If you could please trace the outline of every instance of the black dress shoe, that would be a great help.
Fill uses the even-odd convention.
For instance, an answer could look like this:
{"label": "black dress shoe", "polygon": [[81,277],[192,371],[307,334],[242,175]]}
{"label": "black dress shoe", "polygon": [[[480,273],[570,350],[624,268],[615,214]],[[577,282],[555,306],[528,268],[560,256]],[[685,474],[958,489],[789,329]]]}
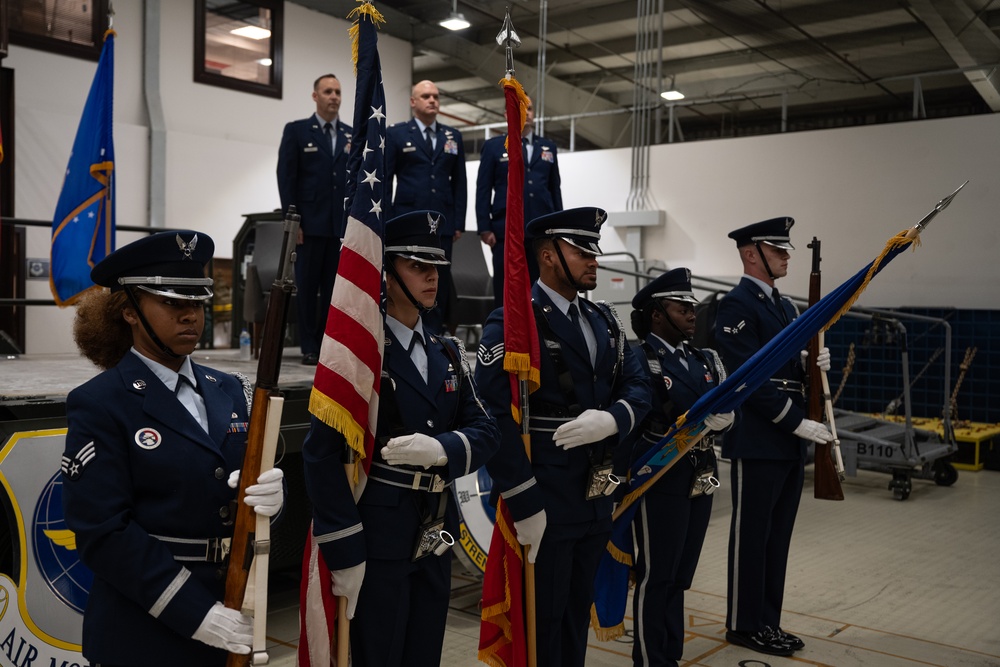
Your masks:
{"label": "black dress shoe", "polygon": [[306,353],[308,354],[303,354],[301,363],[304,365],[310,365],[314,366],[318,364],[318,354],[310,353]]}
{"label": "black dress shoe", "polygon": [[755,633],[726,630],[726,641],[732,644],[742,646],[761,653],[780,656],[789,656],[793,654],[793,649],[782,641],[778,635],[769,627]]}
{"label": "black dress shoe", "polygon": [[805,645],[803,641],[798,637],[784,631],[779,626],[774,633],[779,637],[781,641],[788,645],[793,651],[797,651],[803,649]]}

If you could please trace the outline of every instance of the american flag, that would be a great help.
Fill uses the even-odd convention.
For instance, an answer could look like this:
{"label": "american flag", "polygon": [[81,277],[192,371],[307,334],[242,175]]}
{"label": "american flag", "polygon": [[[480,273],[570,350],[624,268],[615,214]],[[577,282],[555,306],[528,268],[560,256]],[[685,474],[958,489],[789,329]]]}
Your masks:
{"label": "american flag", "polygon": [[[348,14],[355,22],[350,30],[355,54],[357,84],[354,117],[354,142],[350,150],[347,208],[349,215],[309,407],[312,414],[341,433],[357,455],[352,477],[357,489],[362,489],[371,461],[377,422],[384,339],[383,284],[382,280],[384,219],[382,214],[384,174],[385,104],[375,25],[385,21],[370,2],[365,2]],[[328,571],[309,530],[304,557],[300,612],[299,667],[328,667],[331,663],[331,634],[335,609]]]}
{"label": "american flag", "polygon": [[[522,386],[531,392],[539,386],[540,354],[524,248],[524,208],[523,204],[524,166],[521,149],[521,132],[528,100],[520,84],[511,76],[501,82],[505,90],[508,131],[507,144],[509,160],[508,175],[504,287],[504,368],[511,376],[511,408],[514,419],[520,424],[525,417],[520,408]],[[484,575],[479,650],[477,659],[494,667],[522,667],[528,663],[524,606],[523,553],[517,541],[510,512],[501,498],[498,502],[495,525]],[[525,443],[530,455],[530,444],[525,434]]]}

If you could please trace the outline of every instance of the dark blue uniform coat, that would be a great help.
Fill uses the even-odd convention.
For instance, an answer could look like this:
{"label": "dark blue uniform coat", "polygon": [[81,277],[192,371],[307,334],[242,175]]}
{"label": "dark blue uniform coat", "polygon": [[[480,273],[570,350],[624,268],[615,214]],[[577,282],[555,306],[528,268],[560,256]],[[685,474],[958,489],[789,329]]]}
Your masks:
{"label": "dark blue uniform coat", "polygon": [[[444,215],[444,220],[438,231],[447,259],[451,260],[454,233],[464,231],[467,205],[467,179],[465,163],[465,151],[461,133],[456,129],[437,122],[435,146],[431,151],[415,120],[410,120],[387,127],[385,156],[387,192],[391,192],[395,182],[395,191],[385,220],[416,210],[436,211]],[[449,303],[452,291],[450,266],[439,266],[438,306],[424,320],[437,334],[449,320]]]}
{"label": "dark blue uniform coat", "polygon": [[[503,251],[505,239],[508,166],[508,154],[505,145],[507,135],[491,138],[483,144],[477,180],[475,203],[478,233],[494,232],[497,244],[492,248],[494,297],[497,307],[503,304],[502,298],[504,274]],[[539,216],[562,210],[561,183],[558,166],[556,145],[549,140],[532,133],[532,158],[525,166],[525,178],[523,195],[525,224]]]}
{"label": "dark blue uniform coat", "polygon": [[303,354],[318,354],[338,265],[341,240],[345,232],[346,220],[344,202],[346,195],[347,162],[352,138],[352,128],[338,120],[336,124],[336,154],[331,153],[330,144],[315,116],[291,122],[285,126],[278,152],[277,177],[282,211],[287,212],[289,206],[294,204],[301,219],[300,227],[305,241],[296,248],[297,256],[294,266],[297,289],[297,305],[300,343]]}
{"label": "dark blue uniform coat", "polygon": [[[329,568],[337,571],[366,561],[366,572],[351,630],[352,661],[357,666],[439,665],[450,593],[450,553],[410,562],[423,521],[438,508],[441,494],[394,486],[378,479],[380,467],[388,465],[379,453],[390,428],[387,392],[383,389],[376,443],[370,476],[358,504],[354,503],[341,460],[346,446],[340,434],[315,418],[302,447],[307,490],[313,505],[314,537]],[[448,464],[428,469],[401,467],[395,469],[421,472],[424,479],[435,473],[448,482],[475,471],[498,450],[499,433],[495,422],[480,402],[471,375],[463,374],[451,358],[460,359],[457,346],[449,340],[427,335],[428,379],[425,384],[407,352],[386,327],[385,367],[393,384],[395,402],[404,433],[420,432],[438,438],[448,455]],[[443,490],[446,497],[446,529],[458,539],[459,524],[456,504],[450,487]],[[453,351],[451,356],[443,349],[446,345]],[[383,387],[391,381],[383,376]]]}
{"label": "dark blue uniform coat", "polygon": [[190,638],[212,605],[224,597],[225,564],[176,559],[164,538],[196,540],[232,536],[231,504],[237,493],[226,484],[230,473],[241,467],[246,446],[248,414],[242,385],[232,376],[192,363],[209,422],[207,433],[159,378],[131,351],[115,366],[72,391],[67,398],[67,432],[63,480],[63,501],[67,525],[75,534],[81,561],[95,573],[83,624],[83,655],[93,663],[160,666],[225,664],[226,653]]}
{"label": "dark blue uniform coat", "polygon": [[[740,420],[723,438],[723,456],[732,459],[731,471],[733,510],[729,550],[729,601],[727,629],[755,633],[766,626],[779,627],[789,544],[802,489],[806,444],[792,432],[804,417],[805,402],[801,388],[806,375],[800,361],[796,356],[776,372],[773,379],[791,381],[790,390],[779,389],[780,382],[766,382],[743,403]],[[745,276],[740,283],[719,302],[716,323],[716,344],[727,368],[736,369],[783,329],[797,315],[794,306],[785,298],[780,309],[757,283]]]}
{"label": "dark blue uniform coat", "polygon": [[[692,449],[642,496],[634,521],[636,585],[633,600],[634,636],[633,665],[676,666],[682,656],[684,639],[684,593],[691,585],[709,523],[712,504],[712,495],[689,496],[697,471],[716,470],[715,451]],[[634,351],[651,384],[652,407],[632,448],[633,461],[655,446],[673,423],[720,380],[714,354],[709,350],[697,350],[687,357],[689,365],[693,364],[694,371],[685,368],[657,337],[651,334],[644,341],[660,366],[656,373],[651,370],[646,348],[635,344]]]}
{"label": "dark blue uniform coat", "polygon": [[[556,307],[536,282],[532,289],[533,300],[540,306],[560,347],[571,377],[580,411],[592,408],[608,411],[618,424],[618,433],[603,441],[566,450],[556,446],[551,438],[556,427],[576,415],[545,419],[542,415],[568,410],[572,399],[562,390],[554,363],[542,344],[540,386],[531,396],[531,461],[526,456],[519,429],[511,416],[509,376],[503,369],[503,309],[496,309],[487,320],[479,348],[476,377],[490,411],[496,416],[501,432],[500,452],[486,464],[493,481],[493,492],[502,494],[516,522],[545,509],[548,520],[535,564],[538,665],[583,666],[595,570],[611,532],[612,497],[585,500],[591,464],[590,453],[603,447],[607,457],[634,432],[649,409],[649,386],[638,362],[628,347],[619,351],[617,336],[620,324],[609,327],[608,320],[596,311],[599,306],[583,300],[582,314],[595,333],[597,344],[596,365],[592,366],[582,333]],[[613,373],[620,351],[623,356],[620,371]]]}

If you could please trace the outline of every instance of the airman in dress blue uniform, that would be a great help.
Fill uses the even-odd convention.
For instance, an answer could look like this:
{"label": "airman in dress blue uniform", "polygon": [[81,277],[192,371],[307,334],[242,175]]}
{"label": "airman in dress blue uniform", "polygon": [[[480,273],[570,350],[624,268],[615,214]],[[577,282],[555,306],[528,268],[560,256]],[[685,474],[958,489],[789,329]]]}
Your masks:
{"label": "airman in dress blue uniform", "polygon": [[[635,548],[633,612],[634,624],[633,663],[636,667],[676,667],[682,656],[685,633],[683,592],[691,586],[711,514],[712,494],[718,485],[713,435],[729,427],[734,413],[708,415],[705,422],[712,433],[702,439],[642,496],[633,524]],[[696,348],[689,344],[695,333],[695,298],[691,285],[691,274],[688,268],[676,268],[657,277],[637,293],[632,301],[632,326],[640,341],[632,348],[651,382],[652,406],[631,449],[632,462],[657,445],[678,417],[690,409],[699,398],[724,380],[727,374],[715,350]]]}
{"label": "airman in dress blue uniform", "polygon": [[277,178],[282,210],[286,214],[290,205],[294,205],[301,218],[294,265],[297,290],[297,304],[300,344],[304,364],[316,365],[338,266],[341,243],[346,227],[346,212],[344,206],[346,195],[347,165],[352,139],[352,127],[340,121],[341,84],[333,74],[325,74],[315,81],[312,97],[316,104],[316,112],[310,117],[288,123],[284,129],[278,153]]}
{"label": "airman in dress blue uniform", "polygon": [[590,207],[567,210],[534,219],[526,227],[526,241],[538,260],[541,275],[531,290],[541,348],[540,386],[530,397],[531,459],[526,455],[519,428],[511,417],[509,375],[503,370],[504,342],[504,309],[496,309],[488,318],[478,352],[476,378],[501,430],[500,452],[486,466],[493,480],[493,492],[502,495],[510,510],[519,542],[529,545],[528,560],[535,563],[535,597],[538,665],[580,666],[584,665],[595,572],[611,532],[612,485],[608,483],[614,450],[636,430],[649,408],[649,387],[636,358],[626,344],[620,321],[610,306],[581,298],[577,293],[595,288],[600,229],[607,215],[602,209]]}
{"label": "airman in dress blue uniform", "polygon": [[428,332],[420,315],[433,305],[437,291],[437,267],[447,262],[437,239],[442,220],[437,212],[418,211],[387,221],[385,236],[387,317],[376,448],[364,490],[356,506],[341,463],[347,445],[340,434],[316,418],[303,445],[306,482],[314,513],[313,532],[327,566],[331,569],[335,594],[347,596],[351,617],[351,654],[354,667],[435,666],[440,664],[450,591],[451,555],[441,547],[452,538],[441,534],[442,527],[451,536],[458,536],[458,509],[450,488],[452,481],[477,470],[499,447],[499,430],[481,402],[460,342]]}
{"label": "airman in dress blue uniform", "polygon": [[[185,231],[157,233],[121,248],[93,267],[92,281],[111,290],[92,290],[78,310],[74,336],[86,356],[107,370],[70,392],[67,401],[68,434],[62,463],[64,512],[82,562],[95,573],[83,621],[83,654],[92,664],[170,666],[182,665],[223,666],[227,651],[248,654],[252,638],[250,619],[223,606],[227,541],[232,536],[236,482],[246,446],[249,414],[244,384],[232,376],[192,362],[189,356],[199,342],[204,324],[204,301],[213,294],[203,270],[213,251],[213,240],[205,234]],[[283,499],[281,471],[275,468],[248,488],[247,503],[266,516],[277,514]]]}
{"label": "airman in dress blue uniform", "polygon": [[[477,180],[475,205],[478,231],[483,242],[492,249],[494,299],[496,307],[503,306],[504,264],[508,171],[509,160],[506,134],[488,140],[483,144]],[[523,196],[525,225],[536,217],[563,210],[556,143],[533,132],[534,110],[529,99],[522,138],[525,173]],[[532,280],[537,279],[537,268],[534,264],[534,258],[528,255],[529,270]]]}
{"label": "airman in dress blue uniform", "polygon": [[[451,260],[453,241],[458,239],[464,231],[467,205],[467,180],[463,139],[459,130],[437,122],[439,107],[439,90],[432,81],[421,81],[413,86],[410,101],[413,118],[408,121],[397,123],[387,128],[385,155],[387,192],[391,192],[395,180],[395,193],[387,215],[392,217],[419,210],[434,210],[443,214],[440,235],[440,246],[445,252],[446,259]],[[451,273],[448,265],[440,265],[438,305],[425,323],[437,334],[448,320],[448,306],[451,290]]]}
{"label": "airman in dress blue uniform", "polygon": [[[822,424],[805,418],[804,366],[802,358],[792,358],[742,404],[741,419],[723,438],[722,456],[732,460],[731,483],[733,510],[729,545],[728,578],[727,641],[772,655],[790,655],[804,646],[802,640],[779,627],[789,546],[803,484],[806,444],[803,439],[819,442],[832,441],[832,435]],[[719,302],[716,323],[716,344],[727,368],[736,370],[798,315],[793,303],[779,294],[774,281],[787,275],[791,228],[795,221],[789,217],[778,217],[740,228],[728,234],[737,244],[744,270],[742,281]],[[829,351],[824,348],[815,362],[823,368],[829,369]]]}

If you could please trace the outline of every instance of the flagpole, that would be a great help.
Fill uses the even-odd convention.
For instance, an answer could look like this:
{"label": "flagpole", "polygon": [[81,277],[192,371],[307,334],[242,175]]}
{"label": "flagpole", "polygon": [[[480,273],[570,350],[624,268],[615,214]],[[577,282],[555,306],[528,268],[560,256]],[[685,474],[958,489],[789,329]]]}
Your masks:
{"label": "flagpole", "polygon": [[[496,39],[497,43],[505,48],[505,107],[507,111],[508,137],[508,154],[513,155],[516,150],[520,156],[520,131],[522,127],[523,117],[519,109],[516,115],[512,114],[510,107],[506,103],[508,83],[520,92],[520,84],[516,81],[514,68],[513,49],[520,46],[520,39],[513,27],[508,8],[505,14],[503,25]],[[525,548],[523,561],[526,649],[527,667],[537,667],[537,642],[534,565],[528,558],[532,545]],[[531,462],[531,440],[529,425],[530,368],[517,371],[521,436],[527,458]],[[513,222],[523,228],[523,198],[515,201],[516,206],[511,206],[511,198],[515,191],[510,186],[511,177],[524,181],[523,161],[516,157],[511,162],[508,171],[508,222]],[[516,143],[511,143],[511,128],[517,129]],[[520,174],[513,173],[515,164],[521,164]],[[521,213],[516,214],[515,209]]]}

